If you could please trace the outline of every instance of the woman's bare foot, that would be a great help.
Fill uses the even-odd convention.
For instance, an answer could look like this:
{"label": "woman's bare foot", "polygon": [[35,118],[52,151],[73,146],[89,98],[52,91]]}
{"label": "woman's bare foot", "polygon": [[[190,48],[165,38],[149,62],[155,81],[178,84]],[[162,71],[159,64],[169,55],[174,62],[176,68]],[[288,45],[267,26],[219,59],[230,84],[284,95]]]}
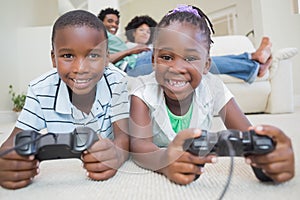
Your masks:
{"label": "woman's bare foot", "polygon": [[271,43],[269,38],[267,37],[263,37],[259,47],[255,52],[251,54],[253,60],[254,60],[262,64],[265,64],[271,56],[271,49],[272,43]]}
{"label": "woman's bare foot", "polygon": [[256,76],[261,77],[262,77],[264,76],[271,65],[272,63],[272,56],[270,56],[267,61],[263,64],[260,64],[260,69],[259,67],[258,75]]}

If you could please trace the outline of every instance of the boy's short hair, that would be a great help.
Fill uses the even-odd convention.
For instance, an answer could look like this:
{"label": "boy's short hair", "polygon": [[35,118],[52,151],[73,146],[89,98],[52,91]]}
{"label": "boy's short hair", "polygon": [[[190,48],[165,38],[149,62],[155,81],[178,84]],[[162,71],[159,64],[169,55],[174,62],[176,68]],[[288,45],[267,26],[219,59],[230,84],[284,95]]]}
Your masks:
{"label": "boy's short hair", "polygon": [[56,33],[56,31],[67,27],[79,27],[86,26],[90,28],[95,29],[99,31],[103,31],[104,35],[107,41],[108,38],[105,26],[103,24],[97,17],[97,16],[87,11],[81,10],[74,10],[66,13],[59,17],[54,24],[52,31],[52,39],[51,37],[52,45],[52,49],[53,47],[54,40]]}
{"label": "boy's short hair", "polygon": [[102,9],[98,15],[98,18],[102,21],[104,20],[105,16],[109,14],[113,14],[117,16],[119,19],[120,17],[120,15],[118,10],[111,8],[105,8],[107,9]]}

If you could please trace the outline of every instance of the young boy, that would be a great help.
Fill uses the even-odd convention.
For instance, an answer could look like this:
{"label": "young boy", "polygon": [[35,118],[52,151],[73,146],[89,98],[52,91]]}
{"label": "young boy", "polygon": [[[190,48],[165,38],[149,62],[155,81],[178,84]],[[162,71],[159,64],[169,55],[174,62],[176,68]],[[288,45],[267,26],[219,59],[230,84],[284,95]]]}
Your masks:
{"label": "young boy", "polygon": [[[95,180],[105,180],[115,175],[117,170],[128,157],[128,151],[129,139],[127,135],[129,110],[126,86],[121,80],[125,75],[116,68],[108,67],[108,49],[106,28],[96,16],[86,11],[76,10],[67,13],[58,18],[54,25],[52,35],[52,47],[51,56],[54,69],[36,79],[30,83],[25,105],[10,136],[2,145],[0,151],[12,148],[15,134],[23,130],[32,130],[39,131],[46,128],[48,132],[57,133],[69,133],[79,126],[86,126],[92,128],[99,136],[99,140],[87,151],[82,154],[83,167],[87,170],[87,176]],[[32,156],[20,156],[14,151],[0,158],[0,185],[5,188],[14,189],[26,187],[39,172],[39,162]]]}

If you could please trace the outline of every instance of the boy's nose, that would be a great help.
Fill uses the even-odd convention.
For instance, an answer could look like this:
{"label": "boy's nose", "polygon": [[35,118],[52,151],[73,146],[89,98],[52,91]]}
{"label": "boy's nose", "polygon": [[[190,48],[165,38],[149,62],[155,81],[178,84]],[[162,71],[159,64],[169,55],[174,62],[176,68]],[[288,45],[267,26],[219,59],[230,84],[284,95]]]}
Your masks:
{"label": "boy's nose", "polygon": [[76,61],[74,63],[72,68],[74,73],[81,73],[85,71],[86,69],[85,65],[84,67],[85,63],[85,59],[76,59]]}

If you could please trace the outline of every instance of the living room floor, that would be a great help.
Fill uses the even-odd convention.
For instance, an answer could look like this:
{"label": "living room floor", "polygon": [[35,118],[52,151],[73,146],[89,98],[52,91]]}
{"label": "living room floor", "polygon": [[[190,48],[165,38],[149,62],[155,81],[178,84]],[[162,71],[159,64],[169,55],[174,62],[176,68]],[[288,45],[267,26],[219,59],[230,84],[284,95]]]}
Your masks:
{"label": "living room floor", "polygon": [[[110,199],[113,197],[118,197],[113,199],[182,199],[189,197],[189,199],[216,199],[211,196],[219,195],[219,191],[225,181],[227,173],[228,160],[220,160],[216,165],[207,165],[206,169],[207,173],[203,175],[201,181],[197,181],[185,187],[180,187],[167,181],[163,176],[148,171],[138,167],[130,161],[125,163],[118,174],[113,178],[104,182],[96,182],[83,178],[85,173],[80,166],[82,164],[77,160],[66,160],[57,162],[53,161],[45,162],[41,163],[41,174],[35,178],[35,183],[25,188],[15,191],[7,190],[0,188],[0,196],[6,199],[36,199],[40,198],[51,199],[55,198],[62,199],[87,199],[89,195],[91,199],[99,199],[97,198]],[[261,123],[275,125],[283,130],[292,140],[295,153],[296,169],[296,174],[293,180],[284,184],[277,185],[259,184],[253,179],[253,175],[245,163],[243,159],[235,159],[235,173],[230,185],[229,190],[226,194],[225,199],[294,199],[299,199],[300,177],[299,171],[300,167],[300,162],[299,158],[300,150],[299,144],[300,138],[300,133],[298,135],[300,114],[300,107],[297,107],[294,113],[286,114],[264,114],[248,115],[248,117],[254,125],[263,124]],[[14,123],[0,124],[0,143],[2,143],[9,134],[13,127]],[[216,118],[214,129],[222,130],[220,121]]]}

